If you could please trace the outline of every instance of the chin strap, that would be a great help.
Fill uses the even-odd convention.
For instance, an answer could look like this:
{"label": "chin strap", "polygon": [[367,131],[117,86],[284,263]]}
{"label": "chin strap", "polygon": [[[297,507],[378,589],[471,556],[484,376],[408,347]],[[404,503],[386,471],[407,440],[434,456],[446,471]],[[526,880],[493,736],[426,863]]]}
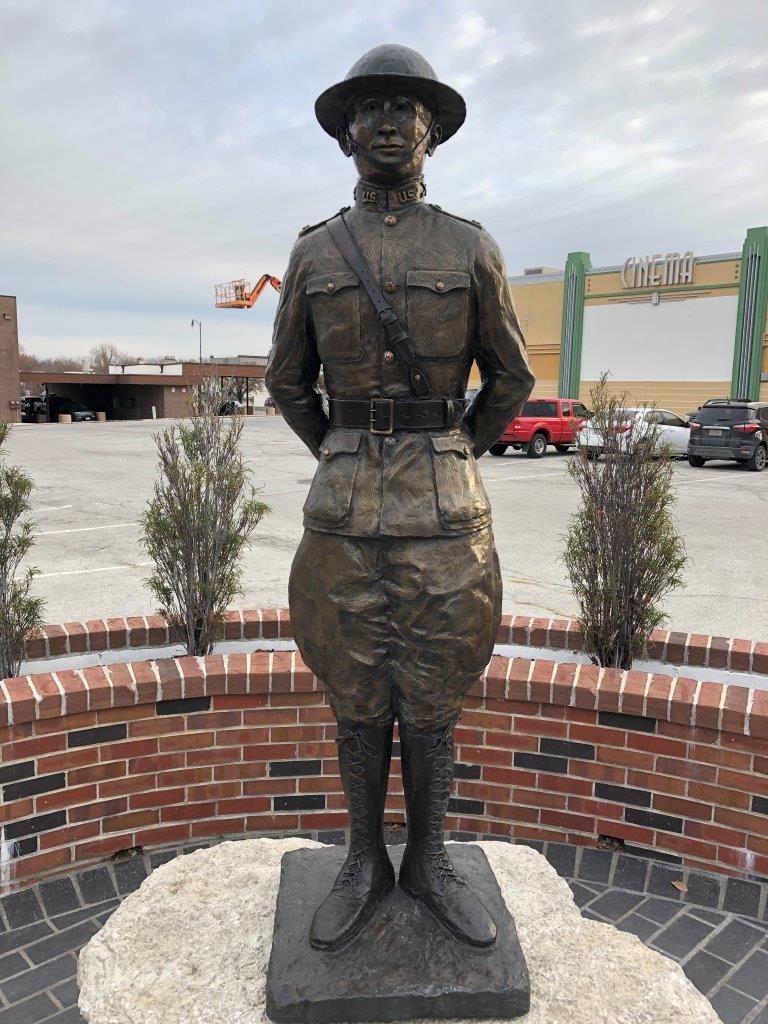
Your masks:
{"label": "chin strap", "polygon": [[[376,155],[376,151],[367,148],[358,143],[351,135],[347,127],[337,128],[336,137],[340,143],[344,138],[353,151],[366,156],[376,162],[382,163]],[[429,138],[437,120],[433,117],[430,121],[424,134],[409,151],[405,154],[404,159],[409,159]]]}

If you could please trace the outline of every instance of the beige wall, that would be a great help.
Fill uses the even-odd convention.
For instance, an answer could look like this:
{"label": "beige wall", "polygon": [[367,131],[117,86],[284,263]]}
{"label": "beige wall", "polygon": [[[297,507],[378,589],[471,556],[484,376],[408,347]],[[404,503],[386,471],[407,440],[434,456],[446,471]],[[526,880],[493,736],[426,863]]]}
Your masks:
{"label": "beige wall", "polygon": [[[659,407],[682,415],[695,410],[708,399],[730,396],[730,379],[719,382],[703,382],[619,381],[608,378],[608,386],[612,394],[620,395],[626,392],[628,405],[654,404]],[[590,390],[595,386],[596,381],[581,381],[580,399],[589,405],[590,401]]]}
{"label": "beige wall", "polygon": [[[693,286],[733,284],[738,291],[740,276],[740,259],[729,259],[711,262],[697,263],[694,270]],[[592,273],[586,276],[585,285],[585,299],[592,295],[614,292],[620,292],[628,298],[644,289],[625,288],[621,281],[620,272]],[[684,293],[690,288],[687,284],[675,287],[675,292]]]}

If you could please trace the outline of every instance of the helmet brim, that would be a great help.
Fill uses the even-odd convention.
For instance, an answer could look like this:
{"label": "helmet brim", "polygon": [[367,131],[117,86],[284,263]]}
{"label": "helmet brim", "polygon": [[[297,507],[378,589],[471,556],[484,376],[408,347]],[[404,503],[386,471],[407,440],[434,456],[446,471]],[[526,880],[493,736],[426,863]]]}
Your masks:
{"label": "helmet brim", "polygon": [[450,87],[440,82],[411,75],[385,74],[372,74],[345,80],[325,90],[317,99],[315,105],[315,114],[322,128],[332,137],[336,137],[338,128],[345,127],[347,106],[353,97],[367,88],[384,88],[420,96],[433,108],[435,119],[442,129],[442,142],[448,141],[459,129],[466,118],[466,105],[460,94]]}

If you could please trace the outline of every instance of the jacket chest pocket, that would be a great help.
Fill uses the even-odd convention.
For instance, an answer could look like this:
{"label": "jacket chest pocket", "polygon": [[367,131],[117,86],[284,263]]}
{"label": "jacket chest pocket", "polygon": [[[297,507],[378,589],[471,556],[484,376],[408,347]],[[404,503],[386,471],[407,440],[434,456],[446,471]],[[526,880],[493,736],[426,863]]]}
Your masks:
{"label": "jacket chest pocket", "polygon": [[459,436],[431,435],[432,454],[438,511],[441,523],[445,529],[464,527],[488,518],[490,514],[490,504],[468,441]]}
{"label": "jacket chest pocket", "polygon": [[408,327],[414,347],[419,354],[429,359],[454,358],[465,350],[468,339],[468,321],[470,286],[470,275],[466,272],[442,270],[408,270],[406,275],[408,314]]}
{"label": "jacket chest pocket", "polygon": [[315,335],[318,353],[323,362],[361,360],[362,353],[359,282],[355,274],[343,271],[333,271],[314,277],[307,282],[306,289]]}
{"label": "jacket chest pocket", "polygon": [[322,455],[302,510],[307,517],[327,526],[342,526],[350,516],[355,483],[360,459],[362,435],[358,433],[339,431],[326,436],[321,449]]}

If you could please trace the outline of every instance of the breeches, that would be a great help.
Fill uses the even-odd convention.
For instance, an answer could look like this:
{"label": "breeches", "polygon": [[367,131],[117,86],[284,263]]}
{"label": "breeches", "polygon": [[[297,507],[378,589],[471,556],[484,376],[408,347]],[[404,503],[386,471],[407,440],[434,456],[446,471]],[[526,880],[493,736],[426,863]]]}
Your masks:
{"label": "breeches", "polygon": [[500,623],[502,589],[498,558],[490,526],[477,532],[455,537],[415,538],[359,538],[306,530],[294,558],[288,588],[294,636],[305,663],[324,682],[336,719],[361,723],[385,723],[394,715],[413,728],[436,731],[459,715],[463,698],[489,661]]}

